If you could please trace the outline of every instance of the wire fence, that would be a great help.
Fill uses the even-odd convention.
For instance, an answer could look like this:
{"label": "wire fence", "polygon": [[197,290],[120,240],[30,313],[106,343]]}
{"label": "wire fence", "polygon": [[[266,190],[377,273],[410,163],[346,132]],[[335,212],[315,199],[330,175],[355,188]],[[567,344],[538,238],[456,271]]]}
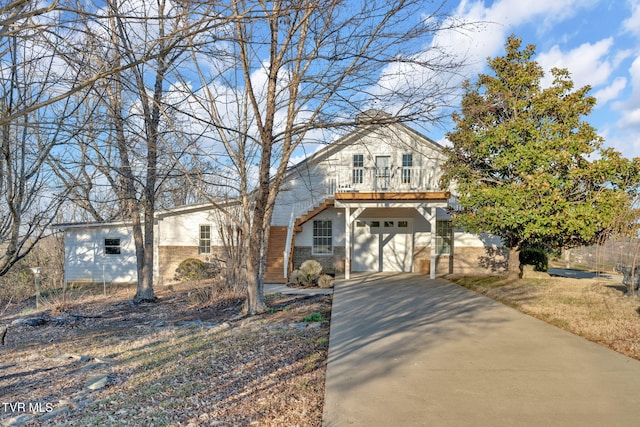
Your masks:
{"label": "wire fence", "polygon": [[621,239],[611,240],[601,245],[573,248],[568,250],[564,250],[561,259],[566,268],[586,268],[593,271],[613,271],[616,266],[633,267],[640,265],[640,238],[625,238]]}

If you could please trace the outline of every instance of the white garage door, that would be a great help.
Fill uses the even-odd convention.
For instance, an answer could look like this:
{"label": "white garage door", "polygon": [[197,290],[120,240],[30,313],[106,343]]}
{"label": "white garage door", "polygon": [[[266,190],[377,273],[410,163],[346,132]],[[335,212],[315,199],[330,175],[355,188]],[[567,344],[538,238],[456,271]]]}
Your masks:
{"label": "white garage door", "polygon": [[413,239],[412,224],[409,219],[362,219],[355,222],[352,255],[352,271],[357,272],[411,272],[413,259]]}

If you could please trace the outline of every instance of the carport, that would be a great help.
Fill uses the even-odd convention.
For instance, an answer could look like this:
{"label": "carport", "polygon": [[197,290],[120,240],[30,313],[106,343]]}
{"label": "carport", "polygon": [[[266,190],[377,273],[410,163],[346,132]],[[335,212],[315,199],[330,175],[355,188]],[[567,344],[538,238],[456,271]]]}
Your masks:
{"label": "carport", "polygon": [[[335,193],[335,207],[345,209],[345,279],[349,280],[351,271],[383,272],[388,271],[410,272],[414,271],[413,255],[415,230],[411,219],[396,213],[408,210],[415,211],[429,223],[430,237],[430,277],[434,280],[436,272],[436,225],[438,208],[447,208],[450,192],[377,192],[373,193],[353,192]],[[387,209],[395,214],[385,218],[371,217],[366,213],[376,209]]]}

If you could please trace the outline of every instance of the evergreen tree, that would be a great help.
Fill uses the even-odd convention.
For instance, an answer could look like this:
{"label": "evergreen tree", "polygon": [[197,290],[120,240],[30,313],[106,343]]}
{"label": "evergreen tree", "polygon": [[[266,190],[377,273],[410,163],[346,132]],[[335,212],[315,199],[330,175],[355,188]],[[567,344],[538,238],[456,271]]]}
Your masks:
{"label": "evergreen tree", "polygon": [[488,232],[501,237],[509,252],[509,275],[519,274],[519,254],[522,249],[532,245],[560,248],[592,244],[601,240],[614,231],[614,227],[625,227],[615,220],[631,209],[630,198],[637,192],[640,179],[640,159],[629,160],[613,149],[601,147],[603,140],[583,117],[590,113],[596,102],[595,98],[589,95],[589,85],[576,90],[567,69],[552,69],[553,82],[550,87],[542,88],[543,70],[533,59],[535,48],[532,44],[521,49],[521,40],[511,35],[506,44],[506,55],[490,59],[488,63],[493,75],[480,74],[476,83],[465,82],[461,112],[454,115],[455,130],[447,135],[453,146],[447,149],[448,159],[445,165],[444,181],[453,183],[459,198],[461,209],[454,213],[455,223],[475,232]]}

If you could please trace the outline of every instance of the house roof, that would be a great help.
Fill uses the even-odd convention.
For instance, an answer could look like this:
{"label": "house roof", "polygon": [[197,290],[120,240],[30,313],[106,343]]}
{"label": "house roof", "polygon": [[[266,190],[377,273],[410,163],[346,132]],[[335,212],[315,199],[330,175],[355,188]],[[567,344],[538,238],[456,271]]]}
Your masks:
{"label": "house roof", "polygon": [[381,128],[387,127],[398,127],[407,133],[418,139],[422,140],[440,152],[444,147],[421,133],[401,122],[397,121],[394,117],[387,113],[379,110],[368,110],[357,116],[356,121],[358,128],[324,147],[308,157],[289,168],[288,173],[292,173],[297,169],[304,166],[317,163],[339,151],[346,146],[350,145]]}
{"label": "house roof", "polygon": [[129,221],[104,221],[100,222],[88,222],[66,223],[54,224],[52,227],[61,231],[68,229],[75,228],[92,228],[107,227],[126,226],[130,226],[133,224]]}

